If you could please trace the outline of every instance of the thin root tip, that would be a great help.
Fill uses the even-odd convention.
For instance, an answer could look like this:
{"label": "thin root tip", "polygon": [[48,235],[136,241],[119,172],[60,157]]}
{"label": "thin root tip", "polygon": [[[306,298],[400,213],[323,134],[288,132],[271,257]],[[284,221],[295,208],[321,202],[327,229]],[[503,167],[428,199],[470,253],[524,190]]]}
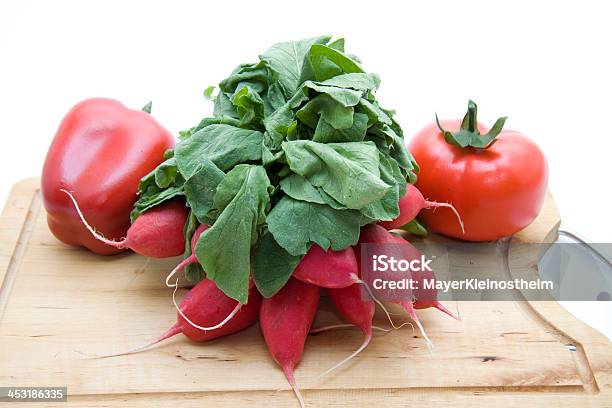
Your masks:
{"label": "thin root tip", "polygon": [[382,309],[386,316],[389,322],[393,329],[398,329],[402,327],[402,326],[397,327],[394,322],[392,318],[390,313],[384,305],[374,294],[366,282],[360,279],[359,279],[354,282],[360,284],[362,284],[373,301]]}
{"label": "thin root tip", "polygon": [[136,353],[147,350],[157,344],[171,337],[180,333],[181,329],[178,323],[171,327],[163,334],[159,337],[153,341],[144,345],[123,352],[104,355],[95,356],[94,359],[102,359],[106,358],[122,356]]}
{"label": "thin root tip", "polygon": [[104,359],[108,358],[117,357],[133,354],[143,351],[144,351],[150,347],[151,347],[155,344],[146,344],[148,345],[141,346],[137,348],[130,350],[118,353],[109,354],[103,355],[99,355],[92,358],[96,359]]}
{"label": "thin root tip", "polygon": [[453,313],[451,311],[438,301],[436,301],[434,305],[434,307],[444,313],[458,321],[462,321],[460,317],[461,316],[456,315]]}
{"label": "thin root tip", "polygon": [[430,340],[425,331],[424,328],[419,320],[414,321],[417,325],[423,337],[426,342],[427,347],[431,354],[432,351],[433,352],[434,345],[432,341]]}
{"label": "thin root tip", "polygon": [[63,192],[68,195],[73,204],[82,223],[95,239],[115,248],[120,249],[125,249],[126,242],[124,238],[120,241],[115,241],[111,239],[106,238],[100,233],[95,230],[95,228],[90,225],[85,218],[73,194],[69,191],[65,189],[59,189]]}
{"label": "thin root tip", "polygon": [[178,279],[177,279],[175,284],[170,284],[170,280],[178,271],[186,266],[196,262],[198,260],[197,259],[193,254],[186,258],[173,268],[173,269],[166,278],[165,282],[166,286],[170,288],[174,288],[178,287]]}
{"label": "thin root tip", "polygon": [[324,372],[317,377],[322,378],[343,365],[349,361],[354,358],[364,350],[369,344],[372,338],[371,330],[369,333],[366,333],[366,336],[361,346],[350,355],[335,365]]}
{"label": "thin root tip", "polygon": [[288,382],[292,389],[296,397],[297,398],[301,408],[305,408],[305,403],[302,395],[299,388],[296,383],[293,372],[292,368],[288,367],[286,367],[282,369],[284,373]]}
{"label": "thin root tip", "polygon": [[448,208],[453,212],[456,217],[460,227],[463,235],[465,235],[465,230],[464,223],[457,209],[450,203],[441,203],[437,202],[429,201],[426,200],[426,205],[428,208],[433,207],[433,208],[444,207]]}
{"label": "thin root tip", "polygon": [[238,302],[234,309],[230,313],[224,320],[217,324],[213,326],[209,327],[205,327],[198,325],[188,318],[181,309],[176,300],[176,294],[178,287],[178,277],[174,286],[174,290],[172,296],[172,301],[174,306],[176,310],[181,316],[186,321],[193,327],[203,331],[210,331],[218,329],[222,327],[230,321],[241,309],[243,305],[242,303]]}

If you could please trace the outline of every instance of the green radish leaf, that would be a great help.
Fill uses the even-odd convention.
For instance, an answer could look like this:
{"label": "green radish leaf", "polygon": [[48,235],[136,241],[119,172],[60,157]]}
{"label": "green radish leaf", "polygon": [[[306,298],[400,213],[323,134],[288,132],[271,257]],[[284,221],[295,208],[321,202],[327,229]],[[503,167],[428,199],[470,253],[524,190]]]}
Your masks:
{"label": "green radish leaf", "polygon": [[170,159],[170,158],[174,157],[174,148],[169,148],[164,152],[163,159],[166,160]]}
{"label": "green radish leaf", "polygon": [[369,91],[376,90],[380,84],[380,79],[376,74],[356,73],[346,73],[348,74],[343,74],[333,77],[321,82],[317,82],[318,85],[328,87],[334,87],[351,89],[363,91]]}
{"label": "green radish leaf", "polygon": [[216,99],[213,95],[214,91],[216,87],[214,86],[209,86],[203,91],[203,95],[205,99],[214,101]]}
{"label": "green radish leaf", "polygon": [[404,139],[399,135],[389,126],[384,124],[380,126],[374,126],[372,130],[375,133],[383,136],[390,140],[390,153],[401,167],[412,170],[415,169],[413,158],[406,148]]}
{"label": "green radish leaf", "polygon": [[162,163],[154,170],[154,174],[155,182],[158,187],[162,189],[166,188],[173,184],[177,177],[178,171],[175,158],[171,157]]}
{"label": "green radish leaf", "polygon": [[399,198],[405,193],[406,187],[406,180],[402,174],[399,166],[393,158],[383,152],[379,152],[380,169],[381,179],[392,187],[381,199],[361,209],[361,213],[366,217],[374,221],[395,219],[400,214],[399,203]]}
{"label": "green radish leaf", "polygon": [[366,99],[361,99],[359,104],[363,111],[363,112],[367,114],[369,118],[369,124],[370,126],[374,124],[379,123],[390,125],[392,124],[392,120],[384,110],[380,108],[377,102],[371,102]]}
{"label": "green radish leaf", "polygon": [[416,174],[419,169],[415,160],[407,149],[402,135],[396,132],[395,128],[402,132],[397,126],[390,126],[383,124],[378,124],[373,126],[369,130],[369,136],[376,136],[371,139],[378,145],[381,152],[388,155],[394,159],[402,170],[404,174],[408,175],[412,184],[416,181]]}
{"label": "green radish leaf", "polygon": [[267,233],[261,236],[254,251],[253,268],[253,276],[255,284],[262,295],[267,298],[271,297],[281,289],[289,279],[302,258],[302,256],[294,256],[290,254],[277,243],[271,233]]}
{"label": "green radish leaf", "polygon": [[380,179],[379,160],[379,154],[375,144],[371,142],[333,143],[326,144],[300,140],[298,141],[284,142],[282,146],[289,166],[292,171],[307,178],[314,186],[319,187],[337,201],[352,209],[359,209],[381,198],[392,187]]}
{"label": "green radish leaf", "polygon": [[321,195],[318,189],[311,184],[305,177],[292,173],[280,181],[280,187],[287,195],[297,200],[306,201],[321,204],[326,204],[326,202]]}
{"label": "green radish leaf", "polygon": [[179,138],[181,141],[190,138],[194,134],[206,127],[215,124],[222,124],[229,125],[235,127],[240,127],[240,120],[236,118],[230,116],[224,115],[215,116],[202,119],[199,124],[191,128],[185,130],[179,131]]}
{"label": "green radish leaf", "polygon": [[260,95],[251,87],[247,85],[238,88],[232,97],[232,102],[236,108],[237,111],[240,118],[240,126],[247,126],[251,124],[256,123],[263,118],[264,110],[264,102]]}
{"label": "green radish leaf", "polygon": [[[251,263],[250,259],[251,247],[257,240],[259,232],[264,225],[269,204],[268,188],[270,184],[264,168],[260,166],[241,164],[230,171],[219,185],[215,197],[215,206],[222,205],[222,209],[217,207],[221,212],[214,224],[200,236],[196,246],[196,253],[209,279],[215,281],[217,287],[230,297],[244,304],[248,301],[249,278],[251,270]],[[222,195],[218,200],[217,195]]]}
{"label": "green radish leaf", "polygon": [[307,99],[307,95],[302,91],[298,91],[291,99],[269,116],[264,119],[263,123],[266,130],[263,137],[262,154],[262,160],[264,165],[268,165],[280,159],[283,154],[281,147],[283,140],[287,139],[289,134],[296,124],[294,109]]}
{"label": "green radish leaf", "polygon": [[232,117],[223,115],[220,115],[209,118],[204,118],[191,132],[191,134],[195,134],[200,130],[208,126],[217,124],[228,125],[234,127],[241,127],[240,124],[241,123],[239,119]]}
{"label": "green radish leaf", "polygon": [[398,185],[394,185],[381,199],[365,207],[360,210],[362,214],[373,222],[382,220],[389,221],[399,216],[399,211],[398,202],[400,197]]}
{"label": "green radish leaf", "polygon": [[236,109],[227,93],[220,91],[215,99],[213,112],[216,118],[218,116],[223,116],[237,119],[239,116]]}
{"label": "green radish leaf", "polygon": [[223,80],[219,85],[220,90],[228,95],[232,95],[240,85],[244,85],[247,84],[255,90],[256,92],[261,93],[265,90],[269,80],[269,73],[265,63],[260,62],[253,64],[241,64],[231,73],[229,77]]}
{"label": "green radish leaf", "polygon": [[344,52],[345,48],[345,40],[344,38],[340,38],[327,45],[331,48],[338,51],[343,52]]}
{"label": "green radish leaf", "polygon": [[414,235],[422,236],[426,236],[427,234],[427,229],[420,223],[415,219],[413,219],[405,225],[401,227],[401,229],[410,233]]}
{"label": "green radish leaf", "polygon": [[287,101],[284,95],[283,90],[279,83],[273,83],[269,84],[266,95],[263,99],[264,105],[264,118],[270,116],[277,110],[283,106]]}
{"label": "green radish leaf", "polygon": [[354,106],[358,104],[361,98],[363,92],[349,88],[341,87],[321,85],[323,84],[310,81],[307,81],[304,86],[315,91],[319,93],[323,93],[328,95],[343,106],[346,107]]}
{"label": "green radish leaf", "polygon": [[290,254],[295,256],[304,255],[312,243],[316,243],[326,251],[330,247],[334,250],[340,250],[357,243],[359,236],[361,216],[358,211],[348,210],[336,210],[326,205],[296,200],[286,195],[277,203],[268,216],[268,228],[278,244]]}
{"label": "green radish leaf", "polygon": [[[152,208],[168,200],[184,195],[183,185],[179,184],[163,189],[158,188],[155,184],[148,184],[145,190],[140,193],[139,198],[134,205],[134,207],[130,215],[132,224],[138,216]],[[183,184],[185,182],[181,180]]]}
{"label": "green radish leaf", "polygon": [[317,81],[323,81],[343,73],[359,73],[364,72],[358,63],[346,54],[333,48],[320,44],[316,44],[311,47],[308,55],[310,63],[308,67]]}
{"label": "green radish leaf", "polygon": [[203,128],[177,145],[175,151],[175,156],[179,171],[185,179],[189,179],[199,170],[202,158],[210,160],[222,171],[228,170],[240,163],[261,160],[261,146],[263,138],[263,134],[257,130],[243,129],[228,125],[214,124]]}
{"label": "green radish leaf", "polygon": [[225,175],[222,171],[209,160],[205,159],[201,159],[200,169],[188,180],[184,183],[184,190],[187,201],[193,212],[197,218],[201,223],[205,223],[208,217],[208,213],[213,207],[213,201],[217,190],[217,186],[221,183]]}
{"label": "green radish leaf", "polygon": [[328,143],[359,142],[363,141],[366,135],[368,119],[367,115],[360,113],[354,113],[353,122],[352,126],[350,128],[338,130],[329,124],[326,120],[320,117],[313,137],[313,142]]}
{"label": "green radish leaf", "polygon": [[319,187],[316,189],[320,192],[319,193],[327,205],[334,209],[340,210],[344,210],[348,209],[348,207],[342,204],[337,201],[323,190]]}
{"label": "green radish leaf", "polygon": [[[198,226],[198,221],[193,211],[190,211],[187,221],[184,228],[185,246],[185,251],[183,257],[185,259],[189,257],[192,253],[191,240]],[[184,267],[184,271],[187,281],[194,284],[204,279],[205,273],[198,261]]]}
{"label": "green radish leaf", "polygon": [[152,208],[168,200],[184,195],[184,186],[185,180],[178,172],[174,157],[170,157],[163,162],[155,169],[141,179],[138,189],[138,198],[134,205],[130,215],[131,222],[134,222],[138,216]]}
{"label": "green radish leaf", "polygon": [[400,196],[404,196],[406,189],[406,179],[402,173],[401,169],[398,163],[389,155],[383,151],[379,151],[379,159],[380,163],[379,167],[381,175],[381,179],[387,183],[391,185],[399,185],[399,192]]}
{"label": "green radish leaf", "polygon": [[327,95],[344,107],[350,107],[359,104],[364,92],[373,91],[378,87],[379,83],[378,76],[361,73],[351,73],[337,76],[321,82],[307,81],[304,83],[303,87],[314,91],[318,93]]}
{"label": "green radish leaf", "polygon": [[275,79],[280,85],[284,89],[286,98],[289,99],[297,90],[299,85],[301,84],[300,79],[304,62],[306,55],[314,44],[325,44],[330,40],[330,36],[321,36],[293,42],[282,42],[274,45],[259,57],[274,73]]}
{"label": "green radish leaf", "polygon": [[347,107],[337,101],[327,94],[323,93],[311,100],[296,113],[296,117],[308,126],[314,129],[317,125],[320,116],[335,129],[345,129],[350,128],[353,124],[353,117],[354,109],[351,107]]}
{"label": "green radish leaf", "polygon": [[326,193],[321,188],[313,186],[307,179],[297,174],[293,173],[280,180],[280,187],[287,195],[297,200],[298,200],[321,204],[326,204],[335,209],[340,209],[345,210],[347,207],[338,202]]}

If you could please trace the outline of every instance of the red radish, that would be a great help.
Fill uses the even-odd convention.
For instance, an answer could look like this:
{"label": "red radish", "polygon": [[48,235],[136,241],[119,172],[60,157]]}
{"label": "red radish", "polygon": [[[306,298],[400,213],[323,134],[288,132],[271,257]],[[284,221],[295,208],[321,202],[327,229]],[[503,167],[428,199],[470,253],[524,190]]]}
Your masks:
{"label": "red radish", "polygon": [[398,217],[390,221],[382,221],[378,224],[389,230],[401,228],[403,226],[414,219],[422,209],[426,209],[444,207],[448,208],[453,211],[458,220],[458,221],[463,232],[464,228],[463,222],[459,214],[452,204],[446,203],[440,203],[426,200],[420,191],[412,184],[408,183],[406,187],[406,193],[400,198],[399,203],[400,213]]}
{"label": "red radish", "polygon": [[186,258],[182,261],[171,271],[167,277],[165,282],[167,287],[173,287],[176,286],[169,283],[171,278],[181,269],[185,267],[198,261],[194,251],[194,249],[201,234],[205,231],[210,227],[208,224],[201,224],[195,231],[192,237],[191,242],[191,255]]}
{"label": "red radish", "polygon": [[128,248],[142,255],[155,258],[164,258],[178,256],[184,252],[185,244],[183,229],[187,219],[188,212],[184,203],[174,200],[163,203],[145,212],[137,218],[127,231],[127,236],[120,241],[109,240],[97,232],[88,224],[72,194],[66,190],[61,190],[70,197],[84,225],[96,239],[108,245],[119,249]]}
{"label": "red radish", "polygon": [[[434,289],[424,289],[424,280],[435,280],[435,275],[433,271],[424,270],[412,276],[417,283],[416,288],[413,294],[415,299],[414,302],[399,302],[402,306],[409,314],[413,320],[416,315],[413,309],[422,309],[434,307],[454,318],[460,320],[456,316],[440,303],[437,299],[437,291]],[[409,260],[414,259],[418,259],[422,255],[420,251],[407,241],[393,235],[389,234],[393,236],[390,239],[406,247],[407,250],[405,259]],[[416,188],[409,184],[410,188],[417,192],[420,197],[422,197]],[[381,236],[384,237],[383,230],[377,229]],[[370,234],[375,231],[369,230]],[[407,194],[402,199],[407,198]],[[395,226],[387,229],[396,228]],[[380,223],[380,225],[385,226]],[[401,208],[401,199],[400,206]]]}
{"label": "red radish", "polygon": [[[399,260],[400,259],[410,260],[420,258],[421,255],[419,251],[405,240],[391,233],[381,226],[375,224],[371,224],[362,228],[360,233],[359,244],[369,244],[380,245],[374,252],[378,254],[382,253],[389,256],[392,256]],[[393,290],[384,298],[391,299],[395,298],[402,299],[393,302],[401,305],[415,323],[426,341],[429,348],[434,347],[427,335],[416,313],[412,302],[413,296],[412,289],[407,288],[400,290]],[[373,278],[375,275],[380,276],[381,272],[376,272],[369,270],[371,266],[368,262],[367,267],[369,272],[365,274],[366,278]],[[361,248],[359,248],[357,259],[361,262]],[[392,272],[388,279],[393,279]],[[359,269],[363,274],[363,267]],[[408,276],[409,280],[412,277]]]}
{"label": "red radish", "polygon": [[[359,240],[358,244],[355,249],[361,278],[367,280],[371,286],[375,278],[382,278],[390,280],[398,279],[394,271],[388,270],[383,272],[379,270],[374,271],[373,266],[369,259],[361,259],[364,257],[374,255],[384,255],[398,259],[412,258],[413,254],[406,252],[412,249],[406,245],[406,241],[388,231],[380,225],[372,224],[361,228]],[[404,300],[414,298],[410,287],[403,289],[377,289],[377,293],[382,294],[384,299],[400,299]]]}
{"label": "red radish", "polygon": [[300,262],[293,273],[293,277],[304,282],[325,288],[346,288],[356,283],[363,284],[365,289],[372,298],[385,312],[392,326],[397,329],[384,305],[376,299],[367,285],[359,277],[359,268],[353,247],[349,247],[343,250],[337,251],[330,250],[325,251],[319,246],[314,244]]}
{"label": "red radish", "polygon": [[424,281],[427,280],[431,281],[436,279],[435,274],[432,270],[423,270],[413,275],[413,279],[417,280],[418,284],[418,288],[414,292],[415,299],[413,303],[414,309],[424,309],[433,307],[445,313],[456,320],[460,320],[460,318],[456,316],[437,300],[437,289],[424,289]]}
{"label": "red radish", "polygon": [[[198,323],[193,321],[184,313],[176,302],[175,297],[176,291],[178,287],[178,277],[174,285],[169,284],[170,279],[180,268],[192,263],[197,262],[197,258],[195,254],[192,254],[176,266],[166,278],[166,285],[170,287],[174,287],[175,289],[172,296],[173,303],[180,317],[194,329],[205,331],[215,330],[225,326],[229,322],[233,319],[235,315],[239,312],[243,305],[240,303],[236,303],[234,309],[219,323],[213,326],[203,326]],[[201,234],[210,227],[206,224],[202,224],[195,230],[191,243],[191,248],[194,248]],[[249,292],[253,287],[253,282],[250,280]],[[259,296],[259,293],[256,289],[255,291]]]}
{"label": "red radish", "polygon": [[[177,323],[181,327],[181,332],[191,339],[197,341],[204,341],[230,334],[248,327],[256,321],[261,302],[261,296],[255,286],[251,283],[249,291],[249,300],[247,304],[242,304],[224,294],[212,280],[204,279],[188,292],[178,308]],[[224,321],[219,319],[225,315]]]}
{"label": "red radish", "polygon": [[[249,300],[246,305],[242,305],[219,290],[213,281],[204,279],[191,289],[182,300],[180,305],[176,323],[162,335],[151,343],[123,353],[111,356],[117,356],[142,351],[166,339],[182,333],[190,339],[199,342],[211,340],[238,332],[249,327],[258,320],[261,301],[261,296],[253,285],[250,291]],[[193,323],[204,326],[219,327],[208,330],[201,330],[194,327]],[[222,324],[232,312],[234,314],[226,324]],[[241,306],[238,312],[234,312],[238,306]]]}
{"label": "red radish", "polygon": [[397,303],[401,305],[403,309],[407,312],[409,316],[416,324],[424,338],[427,344],[428,348],[433,348],[433,344],[427,335],[417,315],[412,301],[400,301],[395,303]]}
{"label": "red radish", "polygon": [[336,308],[345,320],[362,330],[365,337],[361,346],[349,356],[322,374],[324,375],[339,367],[356,356],[367,347],[372,338],[372,322],[375,311],[375,305],[373,301],[369,300],[363,300],[361,292],[361,288],[358,284],[354,284],[345,288],[333,289],[327,289],[328,296],[334,304]]}
{"label": "red radish", "polygon": [[330,249],[325,251],[315,243],[302,259],[293,273],[293,277],[307,283],[326,288],[343,288],[352,285],[358,278],[358,267],[353,248],[349,247],[340,251],[334,251]]}
{"label": "red radish", "polygon": [[294,370],[301,358],[306,340],[318,307],[319,297],[319,288],[315,286],[290,277],[286,285],[276,294],[272,297],[262,301],[260,312],[260,325],[263,336],[269,351],[275,360],[281,367],[301,406],[304,407],[304,402],[294,378]]}
{"label": "red radish", "polygon": [[[454,318],[459,320],[456,316],[440,303],[437,299],[437,289],[425,289],[424,280],[435,280],[435,273],[431,270],[424,269],[412,274],[411,278],[416,281],[415,289],[412,294],[414,301],[410,302],[405,300],[398,302],[418,325],[420,325],[414,309],[422,309],[434,307]],[[360,241],[369,239],[375,241],[378,239],[380,243],[386,243],[397,244],[401,253],[401,257],[409,261],[415,259],[421,259],[422,253],[409,242],[378,227],[367,229],[361,238],[360,236]]]}

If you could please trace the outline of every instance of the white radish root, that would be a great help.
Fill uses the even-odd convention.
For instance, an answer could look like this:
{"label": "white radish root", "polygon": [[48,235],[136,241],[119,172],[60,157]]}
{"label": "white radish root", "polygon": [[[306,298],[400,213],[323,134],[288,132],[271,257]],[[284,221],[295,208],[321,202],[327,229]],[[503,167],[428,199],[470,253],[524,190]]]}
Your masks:
{"label": "white radish root", "polygon": [[177,265],[175,267],[169,274],[166,278],[165,283],[167,287],[176,287],[178,284],[178,278],[175,285],[170,284],[170,279],[181,269],[187,266],[196,262],[198,260],[197,259],[193,254],[186,258]]}
{"label": "white radish root", "polygon": [[146,344],[127,351],[114,354],[96,356],[96,358],[107,358],[120,356],[132,354],[147,350],[148,349],[158,343],[173,336],[182,332],[181,327],[177,324],[175,324],[162,335],[158,338],[149,343]]}
{"label": "white radish root", "polygon": [[420,321],[420,320],[417,319],[415,322],[421,333],[426,342],[428,349],[431,352],[433,350],[434,346],[432,342],[427,335]]}
{"label": "white radish root", "polygon": [[366,335],[364,340],[360,347],[356,350],[350,355],[344,359],[318,376],[320,378],[325,376],[343,365],[349,361],[354,358],[366,348],[369,344],[372,338],[372,333],[370,330]]}
{"label": "white radish root", "polygon": [[435,301],[433,307],[453,318],[458,321],[461,321],[461,318],[459,314],[456,315],[454,314],[442,304],[438,301]]}
{"label": "white radish root", "polygon": [[393,329],[400,329],[404,324],[397,327],[391,317],[390,313],[387,309],[378,298],[374,295],[372,291],[369,287],[366,282],[360,279],[355,275],[351,275],[354,282],[362,285],[367,290],[368,294],[377,305],[383,310],[387,317]]}
{"label": "white radish root", "polygon": [[109,239],[105,238],[102,234],[97,232],[86,220],[75,198],[72,193],[64,189],[59,190],[63,192],[68,195],[72,202],[78,214],[80,219],[83,224],[94,237],[98,240],[108,245],[112,246],[116,248],[121,249],[125,248],[125,244],[126,240],[124,237],[121,241],[116,241]]}
{"label": "white radish root", "polygon": [[427,335],[412,305],[412,302],[408,301],[406,302],[401,302],[402,306],[406,311],[418,327],[421,334],[425,340],[428,348],[430,352],[433,350],[434,346],[433,344]]}
{"label": "white radish root", "polygon": [[222,321],[216,325],[208,327],[204,327],[196,324],[191,321],[182,311],[176,301],[175,295],[178,288],[178,279],[176,279],[172,296],[172,300],[176,310],[191,326],[200,330],[204,331],[208,331],[218,329],[222,327],[226,324],[239,312],[243,305],[238,302],[236,306],[232,312]]}
{"label": "white radish root", "polygon": [[301,408],[305,408],[305,403],[300,391],[300,390],[296,383],[294,376],[293,371],[290,367],[285,367],[287,368],[283,368],[284,373],[289,384],[293,390],[296,397],[297,398]]}
{"label": "white radish root", "polygon": [[[311,329],[309,333],[312,334],[316,334],[327,331],[336,329],[347,328],[352,328],[357,327],[352,324],[339,324],[324,326],[317,328]],[[377,326],[372,326],[372,329],[385,332],[389,332],[395,329],[388,329]],[[411,324],[409,323],[403,323],[406,324]]]}
{"label": "white radish root", "polygon": [[458,221],[461,228],[463,234],[465,234],[464,224],[462,219],[460,215],[456,209],[452,204],[448,203],[442,203],[429,201],[425,200],[425,208],[429,209],[432,208],[438,208],[443,207],[451,209],[455,215]]}
{"label": "white radish root", "polygon": [[[363,285],[369,295],[383,310],[387,316],[390,323],[395,330],[399,329],[406,324],[410,323],[404,323],[400,326],[396,326],[391,317],[388,311],[384,305],[376,298],[366,282],[355,276],[353,278],[355,283],[359,283]],[[428,348],[430,352],[432,351],[434,346],[433,344],[427,335],[416,313],[411,306],[409,311],[405,306],[406,311],[409,313],[410,318],[414,321],[426,342]]]}

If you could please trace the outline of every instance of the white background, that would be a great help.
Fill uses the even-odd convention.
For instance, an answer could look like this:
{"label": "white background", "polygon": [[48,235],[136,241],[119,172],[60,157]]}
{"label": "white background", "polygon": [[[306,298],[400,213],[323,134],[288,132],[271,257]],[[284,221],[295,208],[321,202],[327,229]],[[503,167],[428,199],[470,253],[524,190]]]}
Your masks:
{"label": "white background", "polygon": [[[111,96],[136,109],[153,100],[153,115],[173,133],[192,125],[212,110],[210,104],[202,98],[203,88],[224,78],[240,62],[251,62],[272,43],[328,33],[346,38],[348,51],[361,57],[367,70],[379,73],[383,82],[378,96],[385,106],[395,108],[407,136],[433,120],[435,111],[442,117],[461,117],[470,97],[479,104],[480,120],[490,124],[499,116],[509,115],[507,125],[528,135],[542,147],[550,164],[550,185],[565,224],[597,242],[612,242],[610,207],[610,164],[612,160],[612,67],[610,9],[605,2],[555,2],[517,1],[471,2],[333,1],[164,1],[15,1],[0,2],[0,124],[2,143],[0,162],[0,203],[4,202],[13,183],[23,178],[39,175],[48,146],[64,113],[75,103],[90,96]],[[612,336],[610,317],[591,309],[590,322]]]}

